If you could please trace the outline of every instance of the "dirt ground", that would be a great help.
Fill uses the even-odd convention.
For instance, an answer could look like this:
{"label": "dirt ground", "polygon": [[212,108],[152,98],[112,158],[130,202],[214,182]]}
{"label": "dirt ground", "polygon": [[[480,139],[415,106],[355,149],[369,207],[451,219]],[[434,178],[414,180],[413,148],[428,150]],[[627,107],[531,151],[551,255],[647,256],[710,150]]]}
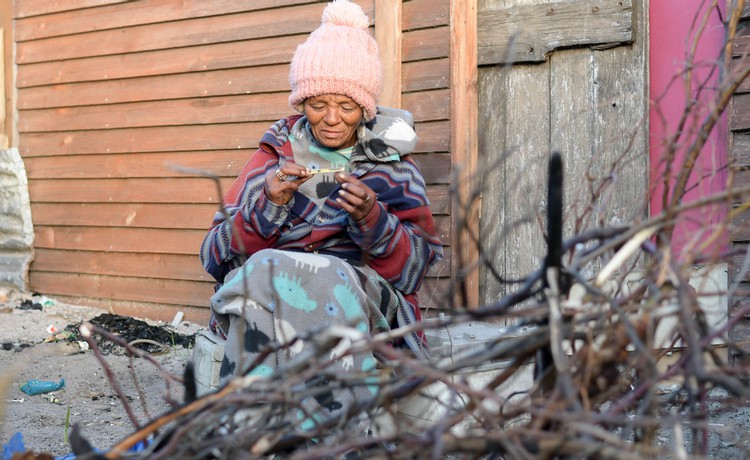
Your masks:
{"label": "dirt ground", "polygon": [[[75,340],[52,340],[69,326],[100,317],[108,312],[99,309],[65,304],[42,296],[4,298],[0,291],[0,446],[6,446],[14,434],[21,433],[26,450],[61,457],[71,453],[66,436],[73,424],[78,424],[84,437],[97,449],[107,450],[134,431],[134,425],[94,353]],[[169,399],[178,402],[182,400],[182,386],[173,379],[168,389],[163,371],[143,358],[130,359],[119,346],[104,350],[106,363],[140,424],[170,409]],[[726,459],[744,459],[750,457],[750,402],[729,398],[720,391],[715,391],[709,405],[709,458]],[[153,358],[172,376],[179,378],[192,354],[192,348],[173,344],[160,352],[152,353]],[[675,458],[688,458],[682,445],[691,445],[689,429],[679,434],[673,430],[662,430],[656,443],[675,451]],[[56,382],[65,379],[64,387],[58,391],[30,396],[19,388],[31,379]],[[204,326],[185,322],[175,325],[149,322],[150,326],[157,327],[180,336],[188,336],[200,330]],[[663,404],[670,412],[678,409],[665,400]]]}
{"label": "dirt ground", "polygon": [[[26,450],[62,457],[71,452],[66,437],[73,424],[78,424],[84,437],[97,449],[106,450],[132,432],[134,426],[105,373],[102,365],[91,350],[85,350],[86,343],[61,338],[65,328],[108,312],[99,309],[65,304],[42,296],[35,296],[31,299],[6,294],[0,300],[0,410],[0,445],[5,446],[14,434],[20,431]],[[162,371],[143,358],[130,359],[121,347],[113,347],[103,356],[139,422],[144,422],[170,408],[167,398],[177,401],[182,400],[182,386],[173,380],[168,391]],[[172,344],[152,355],[166,371],[180,378],[186,363],[191,358],[192,348]],[[64,387],[58,391],[30,396],[19,388],[32,379],[57,382],[64,378]],[[193,334],[203,326],[184,322],[176,325],[149,322],[149,324],[182,335]],[[137,387],[132,376],[136,375]]]}

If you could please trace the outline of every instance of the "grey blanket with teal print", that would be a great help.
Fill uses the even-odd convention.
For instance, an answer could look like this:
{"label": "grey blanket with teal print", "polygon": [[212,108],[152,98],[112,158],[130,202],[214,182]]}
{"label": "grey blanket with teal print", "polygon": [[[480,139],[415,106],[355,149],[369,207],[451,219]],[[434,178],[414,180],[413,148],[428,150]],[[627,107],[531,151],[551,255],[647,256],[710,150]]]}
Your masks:
{"label": "grey blanket with teal print", "polygon": [[[377,364],[372,352],[349,353],[352,340],[344,336],[333,349],[321,351],[315,339],[332,326],[351,328],[353,335],[367,337],[371,334],[390,329],[388,317],[396,315],[400,299],[379,275],[368,267],[355,267],[335,256],[267,249],[255,253],[245,264],[228,275],[224,284],[211,299],[212,310],[227,338],[221,370],[222,383],[237,375],[255,375],[271,378],[279,378],[280,373],[275,371],[296,362],[313,360],[332,361],[325,371],[340,374],[346,372],[369,372],[376,370]],[[331,395],[323,405],[311,397],[306,411],[319,417],[334,416],[352,404],[356,398],[372,398],[373,387],[361,386]],[[249,367],[268,344],[280,345],[281,351],[269,354],[262,363]]]}

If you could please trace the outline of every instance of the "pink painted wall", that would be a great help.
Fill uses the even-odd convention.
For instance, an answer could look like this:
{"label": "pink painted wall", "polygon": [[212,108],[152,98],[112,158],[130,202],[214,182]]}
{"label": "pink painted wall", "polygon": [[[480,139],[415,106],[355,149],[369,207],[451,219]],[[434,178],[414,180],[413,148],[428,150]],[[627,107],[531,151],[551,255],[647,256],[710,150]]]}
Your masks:
{"label": "pink painted wall", "polygon": [[[698,99],[700,107],[687,122],[681,136],[677,138],[677,157],[671,164],[674,178],[689,146],[695,138],[693,134],[706,116],[715,99],[725,32],[721,19],[725,14],[724,0],[650,0],[650,96],[651,100],[650,121],[650,155],[651,215],[662,213],[664,188],[662,178],[668,166],[665,160],[665,141],[677,131],[688,97]],[[690,259],[689,255],[714,255],[728,246],[727,234],[723,234],[707,247],[703,247],[727,214],[723,205],[687,213],[681,217],[675,230],[671,248],[683,260]],[[690,182],[689,191],[684,201],[687,202],[725,190],[726,184],[727,144],[728,134],[725,116],[718,128],[714,130],[701,155]],[[693,60],[695,71],[692,83],[686,86],[684,75],[691,51],[695,46],[695,56]],[[719,3],[721,15],[712,4]]]}

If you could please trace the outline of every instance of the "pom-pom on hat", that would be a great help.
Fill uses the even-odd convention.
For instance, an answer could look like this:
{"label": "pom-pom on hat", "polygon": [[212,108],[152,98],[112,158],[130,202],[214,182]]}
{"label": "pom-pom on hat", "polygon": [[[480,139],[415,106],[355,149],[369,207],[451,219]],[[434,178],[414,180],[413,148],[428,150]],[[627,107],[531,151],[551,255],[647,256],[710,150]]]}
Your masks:
{"label": "pom-pom on hat", "polygon": [[382,70],[377,43],[368,30],[369,20],[360,6],[347,0],[334,0],[325,7],[322,16],[322,23],[296,50],[291,62],[289,78],[292,90],[289,100],[290,107],[302,112],[304,100],[311,97],[329,94],[347,95],[363,108],[365,120],[371,120],[376,114],[376,102],[382,87]]}

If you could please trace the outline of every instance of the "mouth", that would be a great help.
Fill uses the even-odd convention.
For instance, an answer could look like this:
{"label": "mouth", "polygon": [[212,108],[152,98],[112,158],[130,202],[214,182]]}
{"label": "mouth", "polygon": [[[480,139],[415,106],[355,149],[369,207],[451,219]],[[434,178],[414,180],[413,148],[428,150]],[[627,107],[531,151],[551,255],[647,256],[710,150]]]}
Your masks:
{"label": "mouth", "polygon": [[321,133],[326,137],[332,138],[337,137],[338,137],[342,134],[340,132],[334,131],[322,130]]}

